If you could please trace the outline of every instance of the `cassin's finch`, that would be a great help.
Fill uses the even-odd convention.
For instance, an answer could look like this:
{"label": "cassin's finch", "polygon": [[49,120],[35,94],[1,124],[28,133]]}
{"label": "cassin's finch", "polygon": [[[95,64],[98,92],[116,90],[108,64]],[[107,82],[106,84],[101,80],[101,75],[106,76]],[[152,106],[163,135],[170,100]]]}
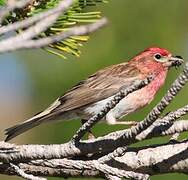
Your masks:
{"label": "cassin's finch", "polygon": [[11,139],[20,134],[42,123],[62,119],[62,120],[80,118],[83,120],[88,120],[92,116],[100,112],[101,110],[112,97],[123,87],[127,87],[131,85],[133,81],[138,80],[142,80],[152,74],[154,78],[151,83],[144,87],[138,90],[131,93],[120,101],[117,105],[106,114],[105,120],[110,124],[127,124],[127,121],[118,121],[121,117],[133,112],[141,108],[150,103],[153,99],[156,93],[164,83],[166,78],[167,73],[170,67],[175,66],[179,66],[184,62],[180,56],[174,56],[168,51],[164,49],[156,47],[152,47],[145,50],[130,60],[129,62],[125,62],[120,64],[111,66],[98,71],[87,79],[82,81],[67,92],[59,98],[44,111],[27,120],[22,123],[7,129],[6,132],[7,137],[6,141]]}

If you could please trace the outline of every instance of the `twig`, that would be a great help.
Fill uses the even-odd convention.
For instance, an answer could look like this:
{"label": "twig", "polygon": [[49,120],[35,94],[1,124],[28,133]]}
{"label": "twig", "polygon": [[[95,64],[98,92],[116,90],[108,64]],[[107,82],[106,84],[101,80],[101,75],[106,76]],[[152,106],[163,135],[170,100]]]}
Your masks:
{"label": "twig", "polygon": [[[136,139],[144,139],[149,136],[151,132],[154,132],[154,129],[159,126],[158,124],[160,123],[161,125],[162,120],[164,123],[165,121],[168,126],[171,125],[172,125],[173,122],[183,116],[187,114],[188,112],[188,105],[185,106],[173,112],[171,112],[167,115],[165,117],[161,118],[161,122],[160,120],[156,121],[156,124],[155,122],[145,130],[140,133],[140,134],[136,136]],[[161,132],[165,131],[165,129],[161,129]]]}
{"label": "twig", "polygon": [[122,179],[116,176],[108,175],[107,175],[104,177],[108,180],[120,180]]}
{"label": "twig", "polygon": [[32,174],[27,174],[18,166],[11,163],[10,164],[10,165],[14,170],[17,175],[29,180],[48,180],[45,178],[33,176]]}
{"label": "twig", "polygon": [[98,159],[99,162],[101,163],[105,163],[111,160],[117,158],[115,157],[123,156],[124,152],[126,152],[128,148],[126,147],[120,147],[116,149],[113,151],[113,152],[106,155]]}
{"label": "twig", "polygon": [[[103,19],[99,20],[96,22],[88,25],[78,26],[71,28],[65,32],[61,33],[60,34],[44,38],[41,38],[37,40],[26,40],[30,37],[37,34],[33,34],[33,31],[27,31],[27,35],[23,37],[22,37],[21,33],[19,36],[19,40],[16,35],[15,39],[11,39],[13,40],[8,39],[1,42],[0,43],[0,53],[4,52],[13,51],[20,49],[34,48],[38,48],[46,46],[53,43],[58,42],[67,38],[71,36],[84,35],[93,32],[97,30],[103,26],[107,23],[107,21],[104,17]],[[42,31],[40,30],[42,29],[38,30],[36,31],[38,32]],[[34,29],[30,29],[30,30],[34,30],[35,31]],[[42,24],[44,25],[44,21]],[[16,43],[14,42],[15,40],[16,42]]]}
{"label": "twig", "polygon": [[[90,175],[91,176],[94,171],[94,175],[97,172],[99,175],[103,177],[107,175],[115,176],[120,178],[124,178],[140,180],[147,180],[149,177],[149,175],[141,173],[134,172],[129,170],[130,171],[122,170],[124,169],[119,169],[115,167],[107,165],[108,164],[101,163],[97,160],[91,160],[87,161],[77,160],[61,159],[63,160],[46,160],[32,161],[31,164],[36,165],[43,166],[41,167],[58,168],[63,168],[69,170],[67,169],[74,171],[74,169],[76,169],[78,174],[80,170],[82,174],[86,176]],[[72,173],[68,172],[71,174],[75,174],[72,172]],[[92,169],[92,173],[91,171]]]}
{"label": "twig", "polygon": [[12,24],[8,24],[10,25],[0,27],[0,35],[11,31],[19,30],[19,29],[27,27],[40,20],[44,20],[43,19],[52,15],[61,13],[66,10],[66,9],[72,5],[73,1],[74,0],[62,0],[64,1],[60,1],[60,2],[57,6],[52,9],[48,10],[44,12],[42,12],[34,16],[28,18],[24,20],[16,22]]}
{"label": "twig", "polygon": [[18,8],[19,9],[24,7],[32,1],[33,0],[8,0],[6,6],[1,8],[0,11],[0,22],[2,22],[9,12],[13,11],[13,10]]}
{"label": "twig", "polygon": [[188,131],[188,120],[178,120],[180,121],[176,121],[170,125],[169,124],[169,123],[164,124],[166,123],[161,122],[161,125],[159,124],[153,130],[147,137],[147,139],[153,137],[157,137],[157,134],[161,136],[173,135],[177,133],[181,133],[187,131]]}
{"label": "twig", "polygon": [[[61,14],[62,13],[66,11],[72,4],[72,1],[70,0],[66,0],[64,1],[63,2],[62,11],[58,11],[58,13],[52,14],[51,15],[46,17],[24,31],[23,31],[19,34],[13,37],[11,37],[1,41],[0,44],[1,47],[2,45],[2,48],[0,48],[0,52],[8,51],[12,49],[13,50],[15,50],[19,48],[19,46],[24,46],[22,45],[27,44],[29,43],[25,40],[30,40],[35,37],[39,35],[39,34],[43,32],[53,24]],[[12,48],[7,48],[10,47]]]}

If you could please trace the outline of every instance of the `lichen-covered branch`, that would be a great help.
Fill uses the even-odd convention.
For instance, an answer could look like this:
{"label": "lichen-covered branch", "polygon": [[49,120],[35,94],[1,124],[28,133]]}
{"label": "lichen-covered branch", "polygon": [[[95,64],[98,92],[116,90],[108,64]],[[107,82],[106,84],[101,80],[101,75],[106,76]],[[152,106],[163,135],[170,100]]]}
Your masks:
{"label": "lichen-covered branch", "polygon": [[19,0],[21,1],[15,0],[7,0],[6,5],[7,6],[2,7],[0,11],[0,22],[2,22],[7,15],[12,11],[16,9],[24,8],[27,4],[28,4],[33,0]]}
{"label": "lichen-covered branch", "polygon": [[[100,177],[104,178],[106,173],[111,176],[115,176],[120,178],[124,177],[138,179],[147,179],[150,177],[147,175],[154,175],[168,173],[176,172],[181,173],[188,173],[188,141],[180,142],[158,145],[150,146],[139,148],[128,148],[124,154],[119,157],[115,157],[106,163],[101,163],[97,159],[91,160],[82,159],[77,160],[64,158],[65,159],[39,160],[22,162],[17,162],[16,165],[26,173],[35,175],[40,176],[77,177]],[[16,173],[10,164],[6,163],[0,164],[0,173],[11,175],[16,175]]]}
{"label": "lichen-covered branch", "polygon": [[34,16],[28,18],[21,21],[17,21],[12,24],[8,24],[5,26],[0,27],[0,35],[3,34],[7,33],[11,31],[18,31],[20,29],[25,28],[30,26],[36,22],[37,22],[52,15],[57,14],[59,14],[58,15],[62,13],[67,9],[68,9],[73,2],[72,0],[68,0],[66,1],[62,1],[55,7],[54,8],[44,12],[39,13]]}
{"label": "lichen-covered branch", "polygon": [[[97,139],[89,140],[81,141],[81,142],[79,146],[75,146],[70,142],[64,144],[42,145],[19,145],[9,144],[11,143],[0,142],[0,161],[3,162],[17,162],[24,160],[49,159],[58,159],[66,157],[72,157],[90,154],[95,154],[99,152],[103,154],[116,149],[116,145],[115,144],[121,135],[130,129],[126,129],[128,130],[124,130],[113,132],[105,136],[96,138]],[[181,133],[182,132],[188,131],[188,122],[187,120],[183,120],[172,122],[174,123],[169,123],[160,119],[155,122],[156,124],[155,128],[152,128],[152,130],[145,139],[151,139],[149,138],[164,136],[168,135],[172,135],[177,132]],[[104,161],[106,161],[105,158]]]}
{"label": "lichen-covered branch", "polygon": [[41,33],[47,26],[46,22],[53,21],[57,18],[53,15],[49,17],[39,22],[39,23],[34,26],[33,26],[24,32],[16,36],[5,40],[0,42],[0,53],[2,53],[10,51],[14,51],[20,49],[29,49],[45,47],[46,46],[53,43],[58,42],[67,38],[73,36],[85,35],[93,32],[99,29],[104,26],[107,22],[107,19],[105,18],[102,19],[97,21],[97,22],[89,24],[89,25],[76,26],[72,28],[71,28],[65,32],[60,33],[57,35],[55,35],[48,37],[37,39],[36,40],[30,39],[37,35]]}

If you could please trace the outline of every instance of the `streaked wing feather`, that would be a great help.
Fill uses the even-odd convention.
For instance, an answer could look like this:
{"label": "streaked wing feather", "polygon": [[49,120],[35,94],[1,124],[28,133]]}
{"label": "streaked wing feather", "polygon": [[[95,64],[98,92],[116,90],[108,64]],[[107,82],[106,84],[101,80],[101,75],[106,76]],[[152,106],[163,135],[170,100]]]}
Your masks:
{"label": "streaked wing feather", "polygon": [[75,86],[61,97],[58,100],[61,104],[52,111],[59,111],[59,110],[63,112],[73,110],[96,102],[107,98],[117,93],[120,89],[122,87],[130,86],[134,81],[135,80],[142,79],[145,77],[142,77],[140,71],[134,66],[127,63],[121,63],[123,64],[115,65],[111,66],[99,71],[91,76],[86,80],[81,82]]}

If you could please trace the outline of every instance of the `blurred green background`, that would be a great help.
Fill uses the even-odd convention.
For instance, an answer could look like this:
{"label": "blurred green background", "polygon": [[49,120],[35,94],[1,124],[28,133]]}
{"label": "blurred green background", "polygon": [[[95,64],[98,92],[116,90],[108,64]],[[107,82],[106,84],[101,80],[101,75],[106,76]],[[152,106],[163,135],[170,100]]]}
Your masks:
{"label": "blurred green background", "polygon": [[[145,48],[152,46],[158,46],[166,48],[176,55],[181,55],[186,59],[188,56],[188,23],[187,19],[188,15],[188,0],[182,0],[110,0],[109,4],[101,4],[91,8],[102,11],[104,15],[110,20],[108,26],[93,34],[88,43],[85,43],[82,49],[82,54],[80,58],[69,55],[67,61],[41,50],[33,50],[21,51],[10,54],[5,54],[0,56],[0,85],[1,89],[0,98],[0,106],[2,114],[0,115],[1,125],[1,136],[3,140],[3,130],[8,127],[26,119],[45,108],[59,96],[69,89],[76,83],[85,78],[99,69],[112,64],[120,63],[126,61]],[[41,125],[11,141],[15,143],[31,143],[38,144],[63,143],[68,141],[80,126],[80,120],[74,120],[70,121]],[[125,118],[132,120],[142,120],[156,103],[160,100],[180,71],[172,69],[168,76],[165,86],[161,89],[156,98],[149,106]],[[124,129],[124,126],[110,126],[103,123],[95,125],[94,132],[97,137],[119,129]],[[177,97],[175,101],[170,105],[166,112],[182,106],[188,103],[187,93],[188,87],[186,87]],[[152,180],[163,179],[187,179],[188,176],[177,174],[172,174],[168,175],[161,175],[152,177]],[[167,142],[169,137],[153,139],[136,145],[161,143]],[[0,179],[21,179],[16,177],[0,176]],[[48,178],[51,180],[59,178]]]}

